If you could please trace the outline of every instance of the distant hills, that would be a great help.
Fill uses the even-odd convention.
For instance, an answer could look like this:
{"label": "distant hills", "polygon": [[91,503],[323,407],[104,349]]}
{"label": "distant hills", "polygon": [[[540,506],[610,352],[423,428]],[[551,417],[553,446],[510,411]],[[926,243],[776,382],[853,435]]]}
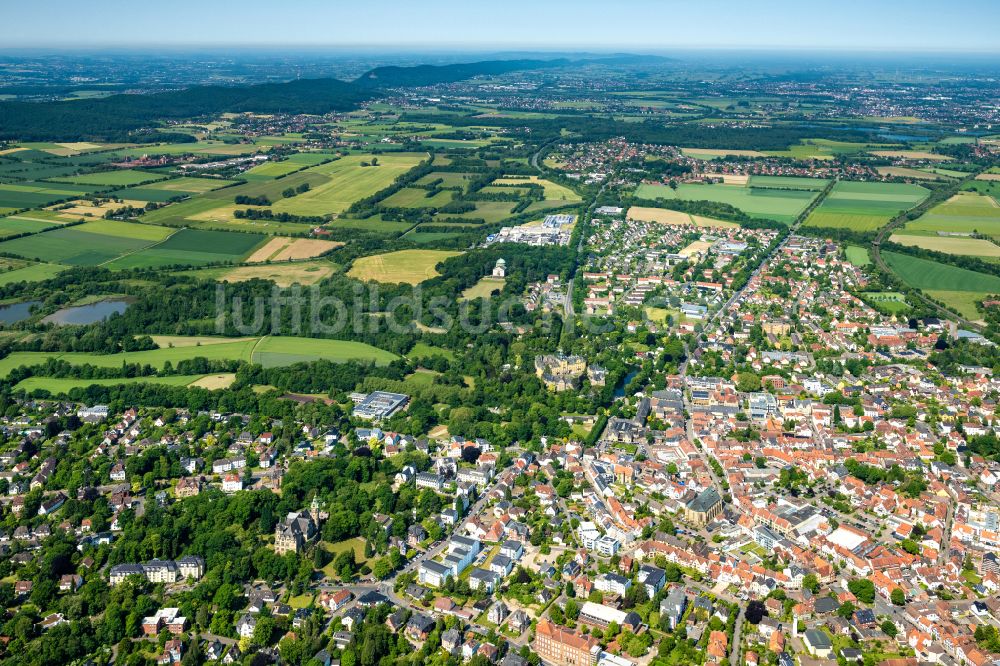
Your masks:
{"label": "distant hills", "polygon": [[181,90],[150,94],[120,94],[98,99],[42,102],[9,101],[0,103],[0,138],[33,141],[67,140],[122,141],[161,140],[164,134],[135,135],[136,130],[150,126],[159,120],[181,119],[227,112],[296,113],[318,114],[350,110],[375,97],[382,88],[415,87],[459,81],[483,75],[495,75],[517,71],[594,65],[656,64],[665,58],[624,54],[611,56],[579,59],[560,58],[548,60],[538,59],[495,60],[437,66],[381,67],[373,69],[352,82],[329,79],[313,79],[245,86],[195,86]]}

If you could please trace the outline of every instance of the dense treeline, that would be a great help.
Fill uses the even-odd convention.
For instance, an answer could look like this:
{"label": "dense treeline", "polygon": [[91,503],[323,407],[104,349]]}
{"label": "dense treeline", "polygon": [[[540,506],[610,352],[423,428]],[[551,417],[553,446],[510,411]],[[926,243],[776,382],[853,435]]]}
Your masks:
{"label": "dense treeline", "polygon": [[[837,131],[820,127],[723,127],[695,124],[682,124],[664,125],[661,121],[627,122],[589,116],[560,115],[556,118],[547,118],[543,120],[498,117],[489,119],[490,126],[529,130],[534,141],[543,142],[561,138],[563,130],[575,133],[589,142],[621,137],[634,142],[725,149],[783,150],[806,138],[827,138],[835,140],[865,142],[870,135],[859,131]],[[464,115],[430,114],[413,113],[403,115],[401,121],[422,123],[433,122],[459,127],[481,126],[484,120],[472,114]]]}
{"label": "dense treeline", "polygon": [[[141,141],[144,133],[135,131],[153,125],[159,120],[182,119],[226,112],[300,113],[323,114],[328,112],[349,110],[372,97],[373,93],[355,85],[333,79],[305,79],[281,83],[271,83],[239,87],[197,86],[182,90],[145,95],[136,94],[114,95],[106,98],[32,103],[11,101],[0,103],[0,139],[33,140],[37,141],[58,140]],[[193,136],[183,135],[186,141],[195,141]]]}

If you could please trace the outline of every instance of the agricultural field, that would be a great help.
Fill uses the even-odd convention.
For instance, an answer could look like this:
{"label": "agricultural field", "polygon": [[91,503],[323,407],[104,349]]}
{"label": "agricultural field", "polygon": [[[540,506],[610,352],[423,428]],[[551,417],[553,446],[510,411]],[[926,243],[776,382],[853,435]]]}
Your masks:
{"label": "agricultural field", "polygon": [[882,175],[920,180],[937,181],[949,179],[949,176],[929,170],[921,170],[913,168],[903,167],[877,167],[878,173]]}
{"label": "agricultural field", "polygon": [[255,167],[244,173],[242,177],[249,181],[268,180],[280,177],[308,167],[317,165],[337,157],[332,153],[316,152],[314,153],[296,153],[281,161],[270,161]]}
{"label": "agricultural field", "polygon": [[305,286],[310,286],[333,274],[337,267],[325,260],[285,263],[277,265],[250,265],[221,270],[215,279],[227,282],[241,282],[256,279],[270,280],[280,287],[284,288],[296,283]]}
{"label": "agricultural field", "polygon": [[21,282],[40,282],[55,277],[70,267],[56,264],[22,262],[18,260],[3,259],[4,266],[0,273],[0,287]]}
{"label": "agricultural field", "polygon": [[581,196],[571,189],[567,187],[536,176],[507,176],[494,180],[493,183],[497,185],[515,185],[527,183],[543,186],[544,191],[544,199],[551,201],[571,202],[582,201]]}
{"label": "agricultural field", "polygon": [[94,266],[107,263],[123,255],[137,251],[167,238],[174,230],[163,227],[108,220],[99,220],[78,225],[5,241],[0,244],[0,252],[40,261],[82,266]]}
{"label": "agricultural field", "polygon": [[893,148],[894,144],[881,144],[838,141],[826,139],[806,139],[799,143],[791,146],[786,150],[778,151],[766,151],[766,155],[776,157],[786,157],[797,159],[829,160],[839,155],[854,155],[873,150]]}
{"label": "agricultural field", "polygon": [[325,360],[333,362],[357,361],[362,362],[372,362],[378,365],[386,365],[397,358],[396,354],[359,342],[338,340],[269,336],[265,336],[254,348],[252,354],[252,362],[267,367],[276,367],[285,366],[300,362],[308,362],[318,360]]}
{"label": "agricultural field", "polygon": [[265,241],[265,236],[257,234],[228,232],[199,229],[180,229],[161,242],[108,263],[110,269],[151,268],[178,265],[200,265],[223,262],[240,262]]}
{"label": "agricultural field", "polygon": [[[392,184],[395,179],[419,164],[427,156],[415,153],[377,155],[378,166],[361,166],[362,162],[370,163],[375,157],[368,155],[351,155],[311,168],[301,173],[321,177],[323,182],[311,186],[310,191],[285,199],[272,196],[272,210],[303,216],[314,216],[341,213],[356,201],[372,195]],[[285,183],[283,178],[278,184]]]}
{"label": "agricultural field", "polygon": [[441,190],[428,197],[430,191],[416,188],[403,188],[379,202],[380,205],[392,208],[439,208],[451,202],[454,196],[454,192],[450,190]]}
{"label": "agricultural field", "polygon": [[709,148],[682,148],[681,151],[686,156],[698,159],[709,160],[719,157],[762,157],[766,154],[759,151],[753,150],[707,149]]}
{"label": "agricultural field", "polygon": [[333,229],[350,229],[387,235],[405,232],[413,226],[411,222],[388,220],[383,220],[381,216],[377,214],[367,218],[359,218],[339,217],[326,224],[326,227]]}
{"label": "agricultural field", "polygon": [[658,208],[633,206],[626,213],[627,218],[639,221],[678,225],[689,224],[702,227],[717,227],[726,228],[739,227],[736,223],[700,216],[694,216],[684,212]]}
{"label": "agricultural field", "polygon": [[280,237],[275,237],[259,248],[245,260],[249,263],[256,263],[270,261],[285,261],[307,259],[311,259],[343,245],[344,243],[315,239]]}
{"label": "agricultural field", "polygon": [[55,222],[38,217],[34,217],[29,213],[0,218],[0,239],[22,234],[29,234],[36,233],[59,225]]}
{"label": "agricultural field", "polygon": [[752,187],[783,189],[793,189],[800,190],[821,191],[829,184],[829,180],[818,178],[811,178],[787,176],[765,176],[755,175],[750,178],[748,185]]}
{"label": "agricultural field", "polygon": [[45,390],[54,395],[65,394],[74,389],[83,388],[94,385],[103,386],[112,386],[126,384],[150,384],[172,386],[199,386],[206,378],[211,379],[214,375],[173,375],[161,377],[157,376],[141,377],[94,379],[59,378],[35,376],[23,380],[16,385],[14,389],[29,392],[37,390]]}
{"label": "agricultural field", "polygon": [[874,182],[857,182],[839,181],[819,206],[813,211],[805,222],[805,226],[818,227],[847,228],[858,231],[868,231],[882,227],[898,214],[920,203],[928,195],[928,190],[918,185]]}
{"label": "agricultural field", "polygon": [[15,210],[40,207],[49,205],[88,194],[96,188],[91,186],[33,181],[18,183],[6,183],[0,184],[0,208]]}
{"label": "agricultural field", "polygon": [[957,233],[978,233],[1000,240],[1000,205],[991,197],[974,192],[960,192],[945,202],[934,207],[916,220],[906,223],[903,233],[917,235],[936,235],[940,232]]}
{"label": "agricultural field", "polygon": [[60,178],[59,181],[75,184],[116,187],[128,187],[143,183],[164,180],[166,176],[159,174],[127,169],[122,170],[98,172]]}
{"label": "agricultural field", "polygon": [[905,282],[912,287],[925,291],[928,295],[957,308],[962,315],[974,320],[981,318],[973,302],[990,294],[1000,294],[1000,277],[940,263],[934,261],[899,253],[883,251],[882,255],[889,267]]}
{"label": "agricultural field", "polygon": [[386,254],[357,258],[348,273],[349,277],[363,281],[373,281],[385,283],[404,283],[413,285],[441,275],[436,269],[436,265],[447,259],[460,254],[462,252],[434,250],[403,250]]}
{"label": "agricultural field", "polygon": [[938,162],[943,161],[950,161],[955,158],[926,151],[910,150],[873,150],[870,154],[880,157],[906,159],[911,160],[934,161]]}
{"label": "agricultural field", "polygon": [[639,186],[635,194],[639,198],[652,200],[661,199],[678,199],[692,201],[704,200],[728,204],[741,210],[751,217],[773,220],[787,224],[792,223],[807,207],[818,196],[818,192],[805,189],[781,189],[719,184],[683,183],[678,185],[676,190],[668,186],[644,184]]}
{"label": "agricultural field", "polygon": [[1000,246],[989,240],[965,237],[894,234],[888,240],[902,245],[913,246],[944,253],[950,254],[974,256],[986,258],[1000,258]]}
{"label": "agricultural field", "polygon": [[[457,188],[464,189],[472,175],[468,173],[434,171],[415,182],[419,185],[427,185],[441,179],[440,187],[447,188]],[[435,164],[439,161],[436,157]]]}
{"label": "agricultural field", "polygon": [[492,201],[478,201],[474,202],[475,210],[463,213],[440,213],[438,217],[442,218],[474,221],[475,220],[483,220],[485,224],[490,224],[500,222],[510,216],[512,210],[516,204],[514,202]]}
{"label": "agricultural field", "polygon": [[392,353],[360,342],[292,337],[266,336],[240,339],[216,344],[205,344],[203,339],[194,345],[184,344],[175,337],[173,346],[150,350],[112,354],[100,354],[81,352],[15,352],[0,361],[0,378],[6,377],[15,367],[41,365],[51,358],[57,358],[73,365],[91,365],[104,368],[120,368],[124,363],[148,365],[161,370],[168,361],[176,367],[178,362],[201,357],[211,360],[240,360],[275,367],[306,361],[319,360],[342,362],[353,360],[386,364],[397,357]]}

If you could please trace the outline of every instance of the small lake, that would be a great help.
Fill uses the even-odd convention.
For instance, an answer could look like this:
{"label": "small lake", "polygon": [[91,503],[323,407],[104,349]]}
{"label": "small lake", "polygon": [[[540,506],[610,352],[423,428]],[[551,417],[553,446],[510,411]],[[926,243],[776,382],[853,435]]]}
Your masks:
{"label": "small lake", "polygon": [[629,384],[638,374],[640,370],[636,369],[629,372],[619,383],[615,388],[613,394],[614,399],[615,398],[625,397],[625,389]]}
{"label": "small lake", "polygon": [[125,311],[133,299],[120,298],[108,299],[85,305],[64,308],[44,318],[42,323],[53,323],[61,325],[86,325],[102,321],[116,313],[121,314]]}
{"label": "small lake", "polygon": [[0,306],[0,324],[9,324],[21,321],[31,316],[31,308],[42,303],[40,301],[34,300],[8,304]]}

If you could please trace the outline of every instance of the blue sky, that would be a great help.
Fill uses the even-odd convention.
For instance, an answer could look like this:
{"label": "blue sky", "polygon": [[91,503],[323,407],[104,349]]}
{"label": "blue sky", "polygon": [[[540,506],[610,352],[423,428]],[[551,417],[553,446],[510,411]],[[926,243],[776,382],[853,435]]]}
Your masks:
{"label": "blue sky", "polygon": [[869,50],[965,50],[1000,52],[1000,0],[723,0],[492,0],[86,0],[37,0],[0,3],[0,24],[4,25],[4,47],[80,47],[122,45],[209,45],[342,46],[376,45],[437,49],[480,47],[625,49],[636,50],[683,48],[791,48]]}

